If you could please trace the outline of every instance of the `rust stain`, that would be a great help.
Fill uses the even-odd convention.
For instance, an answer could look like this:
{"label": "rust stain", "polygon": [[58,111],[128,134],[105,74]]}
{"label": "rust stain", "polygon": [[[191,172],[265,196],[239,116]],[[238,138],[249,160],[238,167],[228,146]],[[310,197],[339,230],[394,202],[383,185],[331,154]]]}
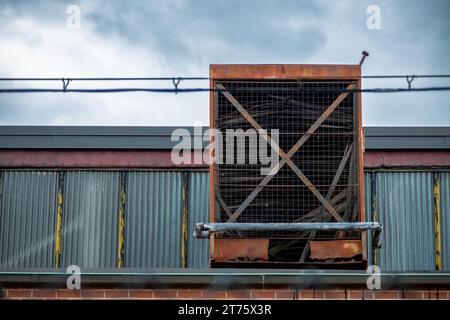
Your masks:
{"label": "rust stain", "polygon": [[211,259],[215,261],[245,260],[258,261],[268,261],[268,255],[269,239],[213,239],[214,244],[211,248]]}
{"label": "rust stain", "polygon": [[310,258],[315,259],[321,260],[337,258],[351,258],[358,255],[362,254],[362,240],[331,240],[329,241],[311,241],[310,244],[311,251]]}
{"label": "rust stain", "polygon": [[224,64],[222,65],[214,64],[210,66],[210,77],[216,79],[355,79],[360,78],[361,70],[359,65],[331,65],[299,64],[265,64],[259,65],[243,64],[239,65],[233,64]]}

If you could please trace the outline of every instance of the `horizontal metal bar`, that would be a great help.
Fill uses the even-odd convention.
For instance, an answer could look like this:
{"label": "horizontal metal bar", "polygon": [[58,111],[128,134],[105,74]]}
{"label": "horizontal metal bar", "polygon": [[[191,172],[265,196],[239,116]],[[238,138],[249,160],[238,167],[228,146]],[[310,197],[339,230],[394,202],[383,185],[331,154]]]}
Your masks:
{"label": "horizontal metal bar", "polygon": [[211,233],[233,231],[343,231],[356,230],[360,231],[369,230],[382,230],[382,225],[376,222],[357,222],[353,223],[349,222],[325,222],[323,223],[198,223],[195,228],[194,237],[199,238],[203,238],[208,237]]}
{"label": "horizontal metal bar", "polygon": [[[179,284],[184,285],[188,284],[211,287],[225,287],[257,285],[261,286],[284,285],[294,288],[314,288],[319,286],[338,285],[360,285],[365,286],[367,279],[371,274],[363,271],[305,270],[279,269],[223,269],[219,271],[208,269],[191,269],[117,270],[86,272],[81,272],[82,283],[85,287],[109,284],[121,284],[121,287],[139,288],[151,286],[167,286]],[[380,274],[382,288],[406,288],[413,285],[422,286],[428,285],[443,286],[450,286],[450,272],[417,272],[413,273],[403,272],[383,272]],[[0,272],[0,286],[10,286],[20,284],[57,287],[65,288],[68,274],[64,272],[36,271],[31,270],[27,272],[14,271]]]}

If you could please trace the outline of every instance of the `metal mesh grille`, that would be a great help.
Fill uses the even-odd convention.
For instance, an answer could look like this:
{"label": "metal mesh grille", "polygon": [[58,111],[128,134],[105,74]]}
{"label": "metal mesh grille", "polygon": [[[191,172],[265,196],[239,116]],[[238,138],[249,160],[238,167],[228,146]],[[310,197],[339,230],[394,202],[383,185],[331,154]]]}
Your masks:
{"label": "metal mesh grille", "polygon": [[[346,221],[358,221],[358,201],[357,134],[356,98],[351,92],[317,129],[291,159],[323,196],[327,198],[338,213]],[[345,90],[351,82],[339,81],[215,81],[215,85],[220,84],[229,92],[260,126],[270,133],[272,129],[279,129],[279,147],[287,153],[339,96],[338,90]],[[227,130],[241,129],[245,131],[253,127],[222,92],[215,92],[214,109],[214,127],[223,133],[223,164],[215,164],[215,222],[229,222],[229,214],[234,213],[265,177],[261,172],[261,168],[271,166],[262,164],[258,160],[260,135],[255,139],[245,135],[245,148],[239,152],[245,152],[245,163],[238,164],[238,143],[235,139],[232,158],[230,148],[227,148]],[[261,190],[237,218],[236,222],[311,222],[336,221],[323,207],[318,199],[288,165],[284,165],[280,170]],[[250,232],[239,236],[250,237],[293,238],[300,239],[309,237],[309,233],[297,234],[282,232]],[[330,188],[340,165],[344,168],[331,193]],[[335,233],[316,233],[315,238],[335,238]],[[271,153],[271,147],[267,144],[267,153]],[[346,154],[348,160],[341,165]]]}

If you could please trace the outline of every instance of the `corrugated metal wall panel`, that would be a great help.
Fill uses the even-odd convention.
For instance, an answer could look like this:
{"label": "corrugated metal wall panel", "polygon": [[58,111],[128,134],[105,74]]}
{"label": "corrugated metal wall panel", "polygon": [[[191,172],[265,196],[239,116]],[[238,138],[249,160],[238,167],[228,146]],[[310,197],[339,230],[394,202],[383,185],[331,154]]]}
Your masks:
{"label": "corrugated metal wall panel", "polygon": [[70,265],[77,265],[82,268],[107,268],[116,267],[118,223],[118,202],[119,172],[83,171],[66,171],[63,199],[63,210],[61,268],[65,268]]}
{"label": "corrugated metal wall panel", "polygon": [[441,172],[439,179],[440,186],[441,218],[441,236],[442,246],[441,250],[442,266],[443,270],[450,271],[450,172]]}
{"label": "corrugated metal wall panel", "polygon": [[188,239],[188,253],[187,264],[188,268],[205,268],[209,266],[209,241],[206,239],[196,239],[193,237],[193,233],[196,223],[205,222],[209,222],[209,172],[190,172],[189,196]]}
{"label": "corrugated metal wall panel", "polygon": [[382,240],[382,247],[378,255],[382,271],[429,271],[434,270],[433,206],[433,178],[431,173],[427,172],[376,172],[376,178],[377,208],[379,220],[383,225]]}
{"label": "corrugated metal wall panel", "polygon": [[54,243],[56,208],[57,173],[41,171],[2,171],[2,177],[0,223],[0,268],[42,268],[54,266]]}
{"label": "corrugated metal wall panel", "polygon": [[181,246],[182,196],[182,174],[178,172],[129,172],[127,186],[127,204],[125,216],[125,255],[124,266],[131,268],[181,267]]}
{"label": "corrugated metal wall panel", "polygon": [[[365,221],[370,222],[372,221],[371,198],[371,174],[365,171],[364,176],[364,192],[365,204],[364,208],[365,216]],[[372,240],[371,233],[368,233],[368,239],[367,248],[369,248],[368,257],[368,264],[371,265],[373,264],[373,258],[370,249],[372,246]]]}
{"label": "corrugated metal wall panel", "polygon": [[[413,271],[434,270],[433,205],[433,174],[429,172],[391,172],[374,172],[377,186],[377,217],[384,227],[382,234],[382,246],[377,259],[384,271],[393,270]],[[57,172],[47,171],[25,171],[7,170],[2,172],[0,224],[0,267],[27,268],[54,267],[54,241],[56,214]],[[127,206],[125,214],[125,267],[181,267],[182,172],[128,172],[127,195]],[[62,233],[63,239],[61,268],[73,263],[85,267],[116,267],[117,238],[119,172],[70,171],[65,173],[65,184]],[[191,171],[189,185],[188,268],[208,267],[208,241],[194,239],[192,233],[195,223],[209,220],[209,172]],[[441,191],[442,260],[444,270],[450,271],[450,172],[439,172]],[[367,220],[371,219],[371,192],[370,173],[365,172],[365,207]]]}

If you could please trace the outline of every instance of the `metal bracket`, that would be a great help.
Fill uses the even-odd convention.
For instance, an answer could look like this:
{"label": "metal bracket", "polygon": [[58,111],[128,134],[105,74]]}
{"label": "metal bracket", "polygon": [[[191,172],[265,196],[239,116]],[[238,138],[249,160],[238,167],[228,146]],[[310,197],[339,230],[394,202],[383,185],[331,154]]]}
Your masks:
{"label": "metal bracket", "polygon": [[72,80],[70,78],[64,79],[66,78],[62,78],[63,87],[63,91],[65,92],[69,84]]}
{"label": "metal bracket", "polygon": [[406,76],[406,80],[408,84],[408,89],[410,92],[411,88],[411,85],[415,78],[418,78],[414,75],[410,76]]}
{"label": "metal bracket", "polygon": [[364,62],[367,56],[368,58],[369,54],[367,51],[362,51],[362,55],[363,55],[359,63],[359,64],[361,67]]}
{"label": "metal bracket", "polygon": [[175,88],[175,94],[179,93],[178,92],[178,86],[181,81],[181,80],[180,76],[179,78],[173,78],[172,81]]}

